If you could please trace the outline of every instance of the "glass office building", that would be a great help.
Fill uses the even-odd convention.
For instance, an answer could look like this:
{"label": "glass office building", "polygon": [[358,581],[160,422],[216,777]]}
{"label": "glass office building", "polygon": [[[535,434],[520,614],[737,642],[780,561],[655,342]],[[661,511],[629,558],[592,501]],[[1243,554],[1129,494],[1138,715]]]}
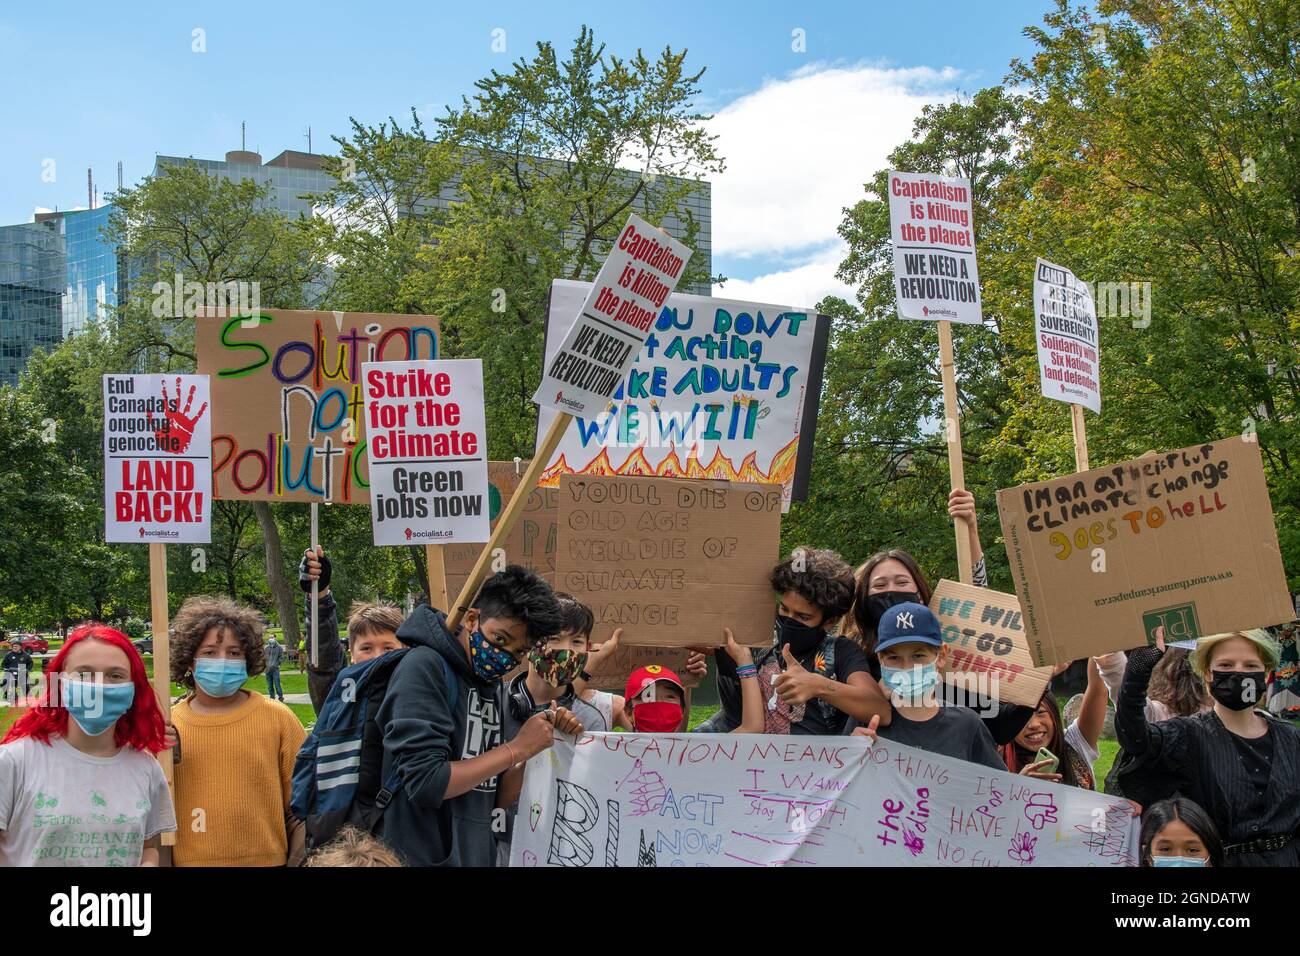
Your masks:
{"label": "glass office building", "polygon": [[50,351],[62,339],[63,299],[67,274],[63,238],[56,222],[39,222],[0,227],[0,384],[15,385],[33,350],[39,347]]}
{"label": "glass office building", "polygon": [[64,294],[62,333],[66,337],[84,329],[90,321],[107,319],[119,301],[119,258],[117,246],[108,239],[106,231],[113,209],[111,205],[89,210],[67,212],[60,216],[67,260],[67,283]]}

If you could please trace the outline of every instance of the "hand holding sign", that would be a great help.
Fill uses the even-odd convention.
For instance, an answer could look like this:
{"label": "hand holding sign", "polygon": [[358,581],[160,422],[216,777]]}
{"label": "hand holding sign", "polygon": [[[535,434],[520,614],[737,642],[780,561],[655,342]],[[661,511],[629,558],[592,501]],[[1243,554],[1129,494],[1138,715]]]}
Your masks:
{"label": "hand holding sign", "polygon": [[788,645],[783,645],[782,652],[786,668],[774,681],[774,686],[782,702],[791,705],[805,704],[816,697],[824,680],[821,675],[807,671],[795,658]]}
{"label": "hand holding sign", "polygon": [[576,737],[582,734],[586,730],[582,724],[568,708],[558,707],[552,700],[549,711],[550,718],[555,729],[565,734]]}

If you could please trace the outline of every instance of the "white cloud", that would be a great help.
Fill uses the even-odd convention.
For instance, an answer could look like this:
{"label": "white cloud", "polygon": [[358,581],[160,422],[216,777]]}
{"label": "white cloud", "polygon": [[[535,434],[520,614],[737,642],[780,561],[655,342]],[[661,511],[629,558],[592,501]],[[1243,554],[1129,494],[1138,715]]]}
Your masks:
{"label": "white cloud", "polygon": [[847,252],[847,247],[841,240],[811,255],[803,257],[806,261],[788,268],[756,276],[749,279],[729,278],[724,286],[714,286],[713,295],[748,301],[785,305],[797,308],[812,308],[826,295],[836,295],[855,303],[855,290],[835,278],[835,272]]}
{"label": "white cloud", "polygon": [[[712,180],[712,248],[715,258],[784,255],[820,248],[835,239],[843,208],[861,199],[863,183],[885,164],[887,153],[909,137],[914,119],[925,105],[953,100],[961,74],[953,68],[888,68],[864,64],[848,67],[812,64],[781,80],[775,80],[719,109],[711,126],[728,168]],[[808,263],[781,275],[797,276],[814,267]]]}

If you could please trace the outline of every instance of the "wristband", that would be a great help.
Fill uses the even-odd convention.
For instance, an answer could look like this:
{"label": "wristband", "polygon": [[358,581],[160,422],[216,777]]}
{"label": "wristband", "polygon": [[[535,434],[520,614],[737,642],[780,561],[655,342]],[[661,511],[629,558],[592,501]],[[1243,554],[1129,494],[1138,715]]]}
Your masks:
{"label": "wristband", "polygon": [[507,741],[504,744],[511,758],[511,762],[510,766],[512,767],[516,766],[519,762],[513,749],[511,742]]}
{"label": "wristband", "polygon": [[749,678],[756,677],[757,673],[757,666],[751,663],[746,665],[737,665],[736,670],[737,677],[742,680]]}

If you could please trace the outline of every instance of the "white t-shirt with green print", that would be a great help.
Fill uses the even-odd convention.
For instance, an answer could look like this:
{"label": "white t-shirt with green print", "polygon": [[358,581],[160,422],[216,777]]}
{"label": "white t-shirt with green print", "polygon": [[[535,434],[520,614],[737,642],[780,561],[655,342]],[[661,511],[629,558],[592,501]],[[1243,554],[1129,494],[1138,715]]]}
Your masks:
{"label": "white t-shirt with green print", "polygon": [[156,758],[126,746],[113,757],[95,757],[82,753],[61,738],[52,736],[49,746],[29,737],[0,746],[0,851],[0,868],[28,866],[138,866],[144,842],[164,831],[176,830],[172,799]]}

